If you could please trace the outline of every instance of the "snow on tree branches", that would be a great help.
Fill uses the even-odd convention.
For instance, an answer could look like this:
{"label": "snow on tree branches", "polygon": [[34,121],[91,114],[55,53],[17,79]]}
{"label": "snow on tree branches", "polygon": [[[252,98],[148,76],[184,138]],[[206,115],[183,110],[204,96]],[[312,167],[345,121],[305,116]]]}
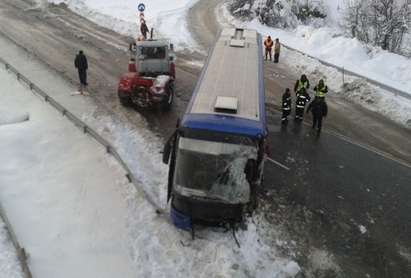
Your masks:
{"label": "snow on tree branches", "polygon": [[246,0],[233,0],[229,8],[232,14],[236,16],[249,19],[256,18],[262,23],[268,26],[284,28],[293,28],[300,24],[307,24],[312,22],[317,19],[322,19],[326,17],[324,6],[322,0]]}
{"label": "snow on tree branches", "polygon": [[381,47],[382,49],[397,53],[404,54],[403,51],[406,43],[405,40],[410,33],[411,21],[411,0],[352,0],[346,2],[345,23],[347,30],[352,36],[366,43]]}

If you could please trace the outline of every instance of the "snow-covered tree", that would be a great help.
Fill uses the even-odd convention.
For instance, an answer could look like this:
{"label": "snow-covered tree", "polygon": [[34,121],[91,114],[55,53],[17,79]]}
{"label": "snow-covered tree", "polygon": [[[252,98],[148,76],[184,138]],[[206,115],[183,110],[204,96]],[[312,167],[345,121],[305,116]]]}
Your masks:
{"label": "snow-covered tree", "polygon": [[393,52],[401,52],[404,45],[404,37],[410,33],[411,21],[411,0],[351,0],[346,2],[346,26],[352,36],[360,40]]}
{"label": "snow-covered tree", "polygon": [[233,0],[230,5],[230,9],[233,15],[249,19],[257,18],[262,23],[269,26],[285,28],[295,27],[300,23],[306,24],[311,22],[312,19],[319,18],[325,18],[326,16],[322,0]]}

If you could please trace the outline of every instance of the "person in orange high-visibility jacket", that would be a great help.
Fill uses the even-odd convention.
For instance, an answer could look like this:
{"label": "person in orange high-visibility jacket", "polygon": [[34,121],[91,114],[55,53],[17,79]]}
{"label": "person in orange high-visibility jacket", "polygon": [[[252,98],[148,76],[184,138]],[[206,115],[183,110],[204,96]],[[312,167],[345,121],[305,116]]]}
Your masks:
{"label": "person in orange high-visibility jacket", "polygon": [[269,35],[265,41],[264,40],[265,52],[265,59],[266,61],[269,55],[269,59],[271,62],[272,58],[272,48],[274,43],[270,36]]}

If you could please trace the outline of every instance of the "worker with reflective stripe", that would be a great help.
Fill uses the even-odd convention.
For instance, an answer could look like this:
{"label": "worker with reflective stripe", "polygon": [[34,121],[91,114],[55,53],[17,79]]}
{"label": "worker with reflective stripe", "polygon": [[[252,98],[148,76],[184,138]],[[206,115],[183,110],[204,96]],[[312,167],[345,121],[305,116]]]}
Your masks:
{"label": "worker with reflective stripe", "polygon": [[286,88],[285,92],[282,97],[282,113],[283,111],[282,118],[282,123],[285,124],[288,122],[287,116],[288,117],[291,113],[291,105],[292,101],[291,98],[290,89],[288,88]]}
{"label": "worker with reflective stripe", "polygon": [[306,105],[310,100],[311,99],[306,90],[306,89],[303,88],[297,96],[296,103],[296,109],[295,120],[299,120],[302,121],[303,119],[305,107]]}
{"label": "worker with reflective stripe", "polygon": [[305,74],[303,74],[300,79],[296,81],[294,88],[294,92],[296,93],[297,97],[299,93],[304,89],[306,92],[309,89],[310,85],[309,81]]}
{"label": "worker with reflective stripe", "polygon": [[321,79],[318,84],[314,89],[315,93],[315,96],[320,98],[324,98],[328,91],[328,87],[325,84],[323,80],[324,79]]}
{"label": "worker with reflective stripe", "polygon": [[265,52],[265,60],[267,60],[268,56],[270,61],[272,60],[272,48],[274,43],[270,36],[269,35],[265,41],[264,40]]}

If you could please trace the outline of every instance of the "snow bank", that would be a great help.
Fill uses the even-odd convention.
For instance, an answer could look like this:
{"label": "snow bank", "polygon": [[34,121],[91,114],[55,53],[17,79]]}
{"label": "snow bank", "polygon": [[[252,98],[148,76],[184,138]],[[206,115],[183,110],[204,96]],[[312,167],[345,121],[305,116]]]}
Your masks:
{"label": "snow bank", "polygon": [[[411,60],[399,55],[376,49],[369,50],[357,40],[344,37],[335,28],[327,27],[317,29],[310,26],[299,26],[295,31],[290,31],[267,27],[262,25],[256,20],[248,22],[242,22],[232,17],[224,6],[222,13],[232,25],[255,29],[265,35],[270,35],[274,38],[280,37],[280,41],[294,48],[313,56],[363,75],[404,91],[411,93]],[[286,64],[287,68],[298,75],[305,73],[315,82],[321,78],[325,79],[332,91],[358,103],[367,108],[383,115],[406,127],[411,128],[411,101],[408,99],[369,84],[365,80],[355,77],[345,76],[345,82],[349,84],[344,88],[342,75],[337,69],[323,65],[319,61],[282,47],[281,61]]]}
{"label": "snow bank", "polygon": [[0,110],[0,126],[2,125],[13,124],[23,122],[29,120],[29,114],[27,113],[21,113],[14,111],[8,111]]}
{"label": "snow bank", "polygon": [[35,96],[11,75],[1,68],[0,73],[0,102],[9,112],[23,109],[30,112],[31,119],[19,125],[0,125],[0,199],[20,241],[30,256],[30,266],[34,277],[134,277],[133,262],[129,256],[127,225],[125,217],[127,213],[127,207],[120,190],[122,186],[128,186],[123,170],[107,156],[105,150],[92,139],[83,133],[48,104]]}
{"label": "snow bank", "polygon": [[0,218],[0,277],[9,278],[23,278],[24,275],[22,271],[18,260],[16,251],[14,247],[9,238],[7,230],[5,225]]}
{"label": "snow bank", "polygon": [[188,48],[194,46],[195,42],[190,35],[187,28],[186,17],[186,11],[199,0],[152,0],[148,1],[122,0],[62,0],[47,0],[55,4],[66,3],[70,9],[100,25],[125,35],[135,37],[140,34],[139,27],[139,12],[137,8],[138,4],[142,1],[146,6],[145,17],[148,27],[160,32],[160,37],[168,38],[174,43],[177,49]]}
{"label": "snow bank", "polygon": [[346,37],[339,26],[343,16],[342,11],[344,7],[344,1],[340,0],[324,0],[328,12],[327,23],[328,27],[316,28],[312,26],[306,26],[300,25],[294,30],[287,30],[268,27],[260,23],[257,19],[247,22],[242,22],[232,17],[227,10],[225,14],[234,25],[255,29],[264,35],[270,35],[275,38],[279,38],[282,43],[310,55],[375,80],[401,90],[411,93],[411,59],[374,47],[368,47],[356,39]]}

